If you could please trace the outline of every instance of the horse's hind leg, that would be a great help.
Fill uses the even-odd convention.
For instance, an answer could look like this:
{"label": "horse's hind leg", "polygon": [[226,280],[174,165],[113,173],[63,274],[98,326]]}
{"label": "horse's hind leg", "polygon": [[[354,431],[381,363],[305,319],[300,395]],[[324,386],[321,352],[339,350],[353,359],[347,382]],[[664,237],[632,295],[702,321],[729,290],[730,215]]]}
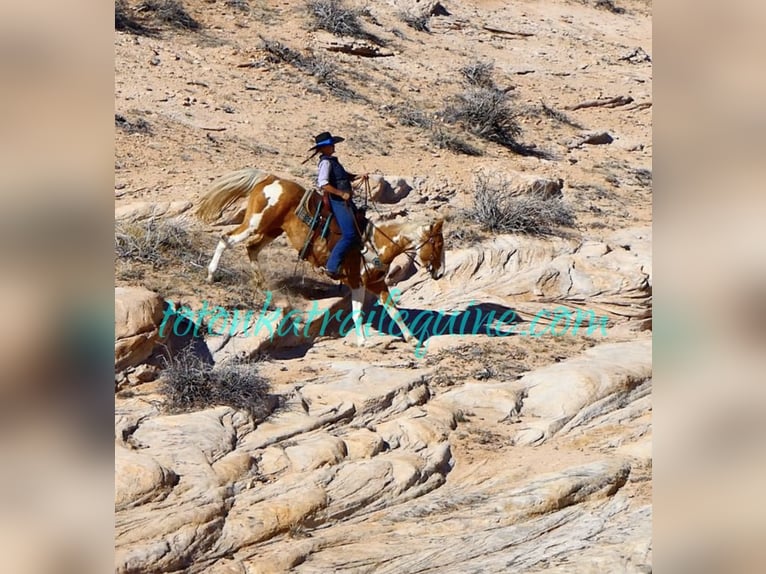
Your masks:
{"label": "horse's hind leg", "polygon": [[214,274],[218,267],[222,255],[226,248],[233,246],[248,238],[258,227],[260,223],[261,214],[254,214],[245,222],[227,234],[223,235],[217,246],[212,259],[208,267],[208,273],[207,278],[208,282],[212,282]]}
{"label": "horse's hind leg", "polygon": [[246,247],[252,270],[257,284],[262,285],[264,281],[264,277],[259,265],[258,258],[260,251],[275,239],[275,236],[261,234],[257,234],[249,241]]}

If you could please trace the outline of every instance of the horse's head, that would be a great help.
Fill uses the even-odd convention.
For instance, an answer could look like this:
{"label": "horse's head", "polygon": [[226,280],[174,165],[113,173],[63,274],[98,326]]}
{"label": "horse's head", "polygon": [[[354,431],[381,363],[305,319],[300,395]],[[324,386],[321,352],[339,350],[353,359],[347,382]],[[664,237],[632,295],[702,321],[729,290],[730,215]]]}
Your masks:
{"label": "horse's head", "polygon": [[445,260],[444,241],[442,233],[443,219],[439,219],[431,225],[427,226],[421,238],[421,242],[418,251],[418,256],[420,260],[433,279],[438,279],[443,276],[445,268]]}

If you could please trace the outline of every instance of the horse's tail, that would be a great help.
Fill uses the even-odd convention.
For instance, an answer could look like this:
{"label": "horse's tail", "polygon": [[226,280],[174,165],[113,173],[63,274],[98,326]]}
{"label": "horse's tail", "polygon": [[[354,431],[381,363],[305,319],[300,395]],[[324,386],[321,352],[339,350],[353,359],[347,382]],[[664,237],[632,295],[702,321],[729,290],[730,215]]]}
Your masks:
{"label": "horse's tail", "polygon": [[223,176],[214,182],[209,190],[205,195],[195,213],[202,220],[209,223],[214,221],[220,217],[221,213],[239,199],[248,195],[262,181],[270,175],[266,172],[253,168],[240,169]]}

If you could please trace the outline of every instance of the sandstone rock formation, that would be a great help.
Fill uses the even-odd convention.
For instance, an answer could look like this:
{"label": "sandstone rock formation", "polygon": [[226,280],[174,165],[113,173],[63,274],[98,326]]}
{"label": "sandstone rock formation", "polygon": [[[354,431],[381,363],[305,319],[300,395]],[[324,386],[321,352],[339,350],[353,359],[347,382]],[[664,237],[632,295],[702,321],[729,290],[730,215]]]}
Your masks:
{"label": "sandstone rock formation", "polygon": [[[621,13],[598,9],[593,2],[527,2],[398,0],[376,3],[343,2],[341,7],[356,16],[363,31],[354,40],[314,28],[304,0],[277,3],[182,1],[201,28],[175,28],[143,10],[133,13],[157,28],[157,34],[115,33],[115,114],[138,120],[115,125],[115,214],[118,224],[143,229],[143,219],[181,217],[196,252],[151,262],[122,255],[116,269],[115,518],[115,571],[124,574],[335,572],[399,572],[640,573],[652,572],[652,65],[651,44],[651,2],[620,0]],[[281,236],[259,254],[264,283],[251,281],[244,244],[226,251],[220,263],[227,271],[216,284],[204,283],[205,268],[222,228],[242,222],[244,201],[235,203],[210,227],[190,217],[213,180],[248,166],[313,186],[316,163],[303,163],[314,136],[324,130],[346,138],[336,151],[350,172],[370,172],[370,217],[380,221],[445,217],[446,276],[435,282],[405,255],[393,263],[389,275],[401,310],[433,321],[417,330],[418,343],[405,344],[385,322],[371,322],[370,346],[361,349],[334,324],[323,330],[321,318],[302,332],[270,336],[285,315],[313,307],[350,313],[348,295],[303,262]],[[242,359],[272,385],[262,419],[216,399],[188,412],[174,412],[164,391],[169,371],[151,357],[166,300],[198,310],[204,302],[242,312],[261,311],[267,290],[275,296],[267,306],[270,318],[257,335],[235,332],[179,337],[162,343],[169,355],[187,345],[218,369]],[[577,223],[552,237],[496,233],[464,217],[475,203],[479,172],[508,179],[507,193],[570,204]],[[474,87],[463,68],[483,69],[508,109],[494,125],[452,124],[446,110]],[[445,332],[434,324],[438,317],[464,320],[467,327]]]}
{"label": "sandstone rock formation", "polygon": [[115,287],[115,369],[119,371],[131,366],[137,365],[149,357],[159,337],[159,327],[163,314],[163,300],[161,296],[142,287]]}

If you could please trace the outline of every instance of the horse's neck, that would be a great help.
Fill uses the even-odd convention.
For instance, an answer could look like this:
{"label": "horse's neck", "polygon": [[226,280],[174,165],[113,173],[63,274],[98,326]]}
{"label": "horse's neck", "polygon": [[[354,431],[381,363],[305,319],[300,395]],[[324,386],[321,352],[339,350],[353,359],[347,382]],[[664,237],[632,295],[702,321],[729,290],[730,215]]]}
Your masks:
{"label": "horse's neck", "polygon": [[376,242],[382,259],[389,262],[404,251],[417,245],[423,233],[424,227],[422,224],[412,223],[406,223],[402,224],[391,224],[379,227],[380,236]]}

